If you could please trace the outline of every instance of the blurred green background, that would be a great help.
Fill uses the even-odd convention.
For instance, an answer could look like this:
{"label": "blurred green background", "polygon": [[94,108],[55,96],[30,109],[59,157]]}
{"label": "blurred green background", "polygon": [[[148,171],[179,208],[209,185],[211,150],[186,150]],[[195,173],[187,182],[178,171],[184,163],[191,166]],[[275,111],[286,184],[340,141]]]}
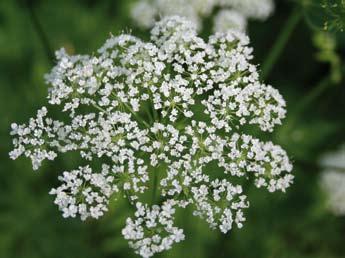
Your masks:
{"label": "blurred green background", "polygon": [[[297,2],[278,0],[275,14],[265,22],[250,22],[249,32],[255,56],[255,63],[265,65],[279,34],[283,30],[292,13],[301,12],[295,17],[296,25],[279,57],[266,77],[266,81],[278,88],[288,103],[288,117],[273,135],[273,141],[286,149],[294,163],[295,184],[285,193],[270,194],[263,190],[249,189],[250,208],[246,210],[247,222],[242,230],[235,229],[226,235],[211,230],[188,210],[179,214],[178,222],[185,228],[186,241],[175,245],[173,249],[155,257],[181,257],[284,258],[345,258],[345,217],[336,217],[326,210],[325,195],[320,189],[318,159],[325,151],[334,149],[345,141],[345,93],[344,70],[345,42],[343,32],[328,34],[321,33],[318,19],[325,19],[322,8],[309,8],[308,1]],[[74,167],[74,161],[66,156],[51,163],[46,162],[38,172],[33,172],[29,160],[22,158],[14,162],[9,159],[8,154],[12,147],[9,132],[11,122],[24,123],[40,107],[46,104],[47,87],[43,77],[54,66],[54,60],[50,59],[51,51],[65,47],[69,53],[91,53],[101,46],[110,33],[115,35],[124,31],[148,39],[148,33],[135,28],[129,17],[130,6],[133,0],[50,0],[32,1],[0,0],[0,202],[0,258],[86,258],[137,257],[122,238],[121,230],[129,210],[125,203],[119,202],[113,204],[109,213],[101,219],[84,223],[77,219],[63,219],[48,191],[57,184],[57,175],[67,167]],[[203,31],[203,37],[209,32]]]}

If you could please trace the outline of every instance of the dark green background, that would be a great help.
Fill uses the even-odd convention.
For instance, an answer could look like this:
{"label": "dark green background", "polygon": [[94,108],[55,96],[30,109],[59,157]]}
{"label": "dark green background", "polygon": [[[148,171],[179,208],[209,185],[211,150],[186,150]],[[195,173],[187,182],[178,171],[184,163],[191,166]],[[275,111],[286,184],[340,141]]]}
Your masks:
{"label": "dark green background", "polygon": [[[57,175],[67,167],[75,166],[75,160],[66,156],[51,163],[47,162],[37,173],[32,171],[30,161],[22,158],[14,162],[7,157],[12,147],[9,132],[11,122],[24,123],[46,102],[47,89],[43,77],[52,67],[55,61],[49,58],[49,51],[65,47],[69,53],[91,53],[101,46],[110,33],[115,35],[125,31],[147,39],[148,32],[136,30],[129,17],[129,6],[132,1],[108,0],[101,1],[63,0],[28,1],[0,0],[0,222],[0,258],[85,258],[136,257],[121,235],[121,229],[129,212],[128,207],[120,201],[112,206],[111,211],[100,220],[83,223],[76,219],[63,219],[53,201],[53,197],[48,195],[50,188],[57,185]],[[247,221],[243,229],[236,229],[225,235],[209,229],[207,225],[191,215],[191,210],[179,213],[178,223],[185,228],[186,240],[158,257],[177,257],[288,258],[345,258],[345,217],[334,217],[325,207],[325,196],[320,189],[318,159],[325,151],[335,149],[345,140],[345,93],[344,80],[338,83],[326,82],[319,92],[315,89],[323,79],[329,75],[330,69],[328,64],[319,62],[316,58],[317,49],[313,45],[312,39],[316,29],[311,27],[305,19],[301,19],[266,81],[279,89],[288,104],[288,117],[273,135],[273,141],[286,149],[294,163],[295,184],[285,193],[270,194],[265,191],[252,188],[248,190],[251,207],[246,211]],[[296,4],[292,2],[279,0],[275,14],[265,22],[251,22],[249,31],[257,65],[264,63],[278,35]],[[338,55],[344,61],[344,36],[338,33]],[[35,18],[40,22],[43,34],[34,27]],[[300,9],[309,17],[322,16],[319,12],[310,16],[308,11]]]}

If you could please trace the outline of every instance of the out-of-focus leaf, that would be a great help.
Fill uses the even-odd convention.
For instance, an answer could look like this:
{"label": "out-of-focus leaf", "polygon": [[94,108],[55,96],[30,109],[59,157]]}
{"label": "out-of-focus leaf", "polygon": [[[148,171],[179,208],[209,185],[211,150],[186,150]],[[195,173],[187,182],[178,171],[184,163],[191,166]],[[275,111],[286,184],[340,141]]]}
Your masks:
{"label": "out-of-focus leaf", "polygon": [[345,0],[301,0],[300,3],[304,8],[306,15],[306,17],[311,25],[315,27],[326,31],[335,32],[343,32],[345,29]]}
{"label": "out-of-focus leaf", "polygon": [[315,46],[318,50],[316,57],[319,61],[327,63],[330,65],[331,80],[335,83],[339,83],[342,79],[342,66],[341,59],[338,53],[337,52],[337,42],[335,36],[330,33],[321,31],[319,31],[314,34],[313,41]]}

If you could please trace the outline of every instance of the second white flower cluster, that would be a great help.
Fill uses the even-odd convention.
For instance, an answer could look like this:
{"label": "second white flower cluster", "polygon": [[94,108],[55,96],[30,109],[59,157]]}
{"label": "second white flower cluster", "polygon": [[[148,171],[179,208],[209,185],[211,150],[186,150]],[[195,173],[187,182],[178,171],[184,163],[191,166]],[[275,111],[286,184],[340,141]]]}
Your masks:
{"label": "second white flower cluster", "polygon": [[201,29],[202,27],[203,19],[211,17],[215,12],[214,25],[214,31],[223,32],[229,29],[236,29],[242,31],[246,29],[248,19],[255,19],[264,20],[273,13],[274,7],[273,0],[137,0],[132,7],[131,15],[136,24],[140,27],[145,28],[150,28],[154,25],[155,21],[167,16],[177,15],[188,18],[188,19],[196,24],[197,28]]}

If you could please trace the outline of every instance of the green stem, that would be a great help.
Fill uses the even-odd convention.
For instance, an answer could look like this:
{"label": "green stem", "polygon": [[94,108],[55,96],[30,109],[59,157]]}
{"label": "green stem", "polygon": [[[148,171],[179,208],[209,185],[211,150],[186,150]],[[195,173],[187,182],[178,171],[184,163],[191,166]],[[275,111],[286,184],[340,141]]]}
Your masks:
{"label": "green stem", "polygon": [[123,101],[123,104],[130,112],[136,119],[139,122],[137,123],[142,123],[143,125],[149,129],[151,128],[149,124],[143,119],[139,117],[137,113],[132,110],[132,108],[125,103]]}
{"label": "green stem", "polygon": [[331,85],[333,85],[332,83],[331,76],[327,76],[322,80],[304,97],[296,104],[294,109],[292,110],[290,118],[287,122],[289,129],[293,128],[298,120],[302,116],[304,112],[312,102],[322,95],[325,90]]}
{"label": "green stem", "polygon": [[104,113],[109,113],[107,111],[96,104],[92,103],[92,106],[99,110],[100,111]]}
{"label": "green stem", "polygon": [[31,3],[28,0],[27,5],[27,6],[29,13],[30,20],[36,32],[39,39],[40,40],[46,54],[48,60],[52,63],[54,62],[55,57],[52,50],[51,45],[47,36],[47,35],[44,30],[42,25],[39,20]]}
{"label": "green stem", "polygon": [[321,96],[324,91],[331,85],[333,85],[331,75],[329,75],[321,80],[305,97],[301,99],[299,103],[297,103],[293,111],[293,114],[299,114],[304,111],[305,108],[309,106],[312,102],[320,96]]}
{"label": "green stem", "polygon": [[157,171],[155,168],[153,171],[153,182],[152,197],[152,204],[155,204],[156,200],[157,189],[158,185],[158,176]]}
{"label": "green stem", "polygon": [[122,107],[125,107],[136,119],[138,123],[142,123],[146,128],[150,129],[151,127],[145,120],[138,116],[139,115],[135,112],[133,110],[127,103],[120,101],[114,93],[110,94],[124,106]]}
{"label": "green stem", "polygon": [[282,52],[286,45],[292,33],[302,16],[302,12],[298,9],[300,8],[295,8],[290,15],[284,26],[282,31],[280,33],[277,40],[274,44],[265,61],[262,66],[262,70],[261,75],[262,80],[266,79],[270,72],[271,72],[272,68],[277,61]]}
{"label": "green stem", "polygon": [[292,111],[291,110],[291,115],[288,117],[286,122],[286,126],[282,127],[281,129],[282,135],[289,135],[292,131],[302,115],[303,115],[304,111],[309,107],[312,102],[316,100],[319,96],[321,96],[326,89],[332,85],[334,85],[331,74],[320,81],[306,96],[299,100]]}

